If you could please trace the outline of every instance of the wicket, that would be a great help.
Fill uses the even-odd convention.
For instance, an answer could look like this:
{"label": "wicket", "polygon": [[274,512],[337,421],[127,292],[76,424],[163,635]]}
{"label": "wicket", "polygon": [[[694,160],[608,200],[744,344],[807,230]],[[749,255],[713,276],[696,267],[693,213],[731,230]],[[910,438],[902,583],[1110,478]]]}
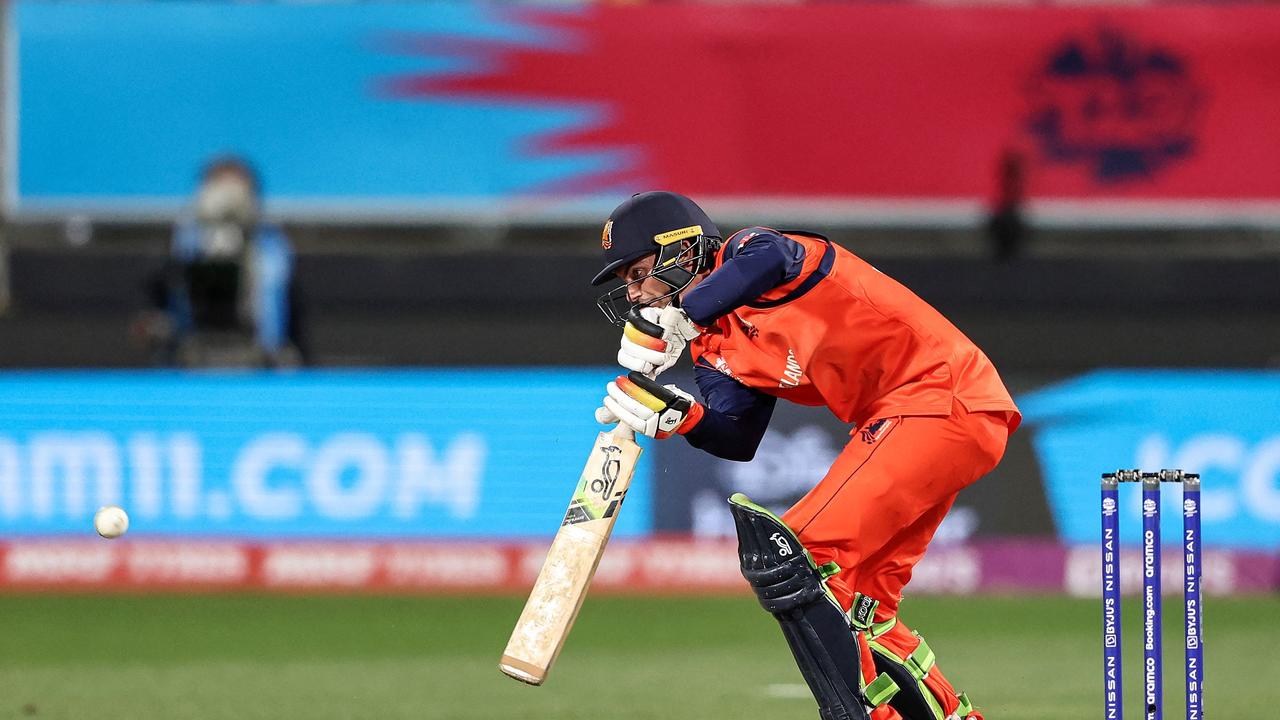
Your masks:
{"label": "wicket", "polygon": [[1103,640],[1104,660],[1104,704],[1106,720],[1123,720],[1123,708],[1119,512],[1119,483],[1142,482],[1143,604],[1143,668],[1145,720],[1163,720],[1162,700],[1163,682],[1160,509],[1161,482],[1182,484],[1183,533],[1182,544],[1185,626],[1186,720],[1202,720],[1203,694],[1201,575],[1200,476],[1173,469],[1147,474],[1135,469],[1103,474],[1101,483]]}

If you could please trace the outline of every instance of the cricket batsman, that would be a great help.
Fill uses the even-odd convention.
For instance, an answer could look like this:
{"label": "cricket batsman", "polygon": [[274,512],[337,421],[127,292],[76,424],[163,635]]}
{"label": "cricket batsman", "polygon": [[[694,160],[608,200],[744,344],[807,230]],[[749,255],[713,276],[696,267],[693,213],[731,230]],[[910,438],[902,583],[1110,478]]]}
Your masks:
{"label": "cricket batsman", "polygon": [[[597,419],[606,425],[619,422],[658,440],[680,435],[693,446],[724,459],[752,460],[778,399],[826,408],[852,427],[851,438],[823,479],[780,518],[738,493],[728,500],[737,529],[742,572],[765,609],[775,616],[825,720],[982,720],[982,714],[942,675],[930,646],[897,615],[903,590],[959,491],[994,468],[1021,416],[988,357],[959,330],[923,300],[852,253],[815,233],[749,227],[726,237],[691,199],[667,191],[634,195],[615,209],[603,228],[604,266],[592,284],[621,280],[621,286],[599,297],[600,308],[623,330],[617,361],[631,372],[610,383]],[[687,347],[691,354],[701,403],[683,389],[648,379],[672,366]]]}

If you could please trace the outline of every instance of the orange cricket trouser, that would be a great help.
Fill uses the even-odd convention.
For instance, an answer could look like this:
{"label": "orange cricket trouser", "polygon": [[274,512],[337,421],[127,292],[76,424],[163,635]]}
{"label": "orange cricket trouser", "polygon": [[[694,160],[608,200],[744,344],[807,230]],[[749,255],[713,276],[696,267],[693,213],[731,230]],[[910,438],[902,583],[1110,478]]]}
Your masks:
{"label": "orange cricket trouser", "polygon": [[[857,592],[879,601],[873,621],[880,623],[896,617],[903,590],[959,491],[993,469],[1004,453],[1010,431],[1008,413],[968,412],[957,400],[949,417],[919,416],[874,419],[856,431],[825,477],[783,517],[819,565],[834,561],[842,569],[826,583],[847,612]],[[955,713],[960,704],[960,696],[935,666],[922,681],[945,715]],[[921,640],[900,620],[876,641],[900,658],[908,657]],[[867,634],[856,633],[864,681],[871,682],[876,673]],[[897,710],[884,704],[873,711],[872,720],[902,720]],[[966,715],[967,720],[981,720],[982,714],[974,710]]]}
{"label": "orange cricket trouser", "polygon": [[951,417],[913,416],[876,419],[856,431],[825,477],[783,516],[819,565],[834,561],[842,570],[826,582],[838,601],[848,610],[857,591],[878,601],[877,622],[896,615],[902,591],[959,491],[994,468],[1003,454],[1010,433],[1007,413],[969,412],[956,400]]}

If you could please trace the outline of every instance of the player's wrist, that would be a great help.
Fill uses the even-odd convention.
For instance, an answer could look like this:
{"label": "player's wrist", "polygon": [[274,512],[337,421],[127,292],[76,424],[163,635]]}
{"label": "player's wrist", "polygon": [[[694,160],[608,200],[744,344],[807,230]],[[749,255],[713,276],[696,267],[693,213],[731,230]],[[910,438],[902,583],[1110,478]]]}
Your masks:
{"label": "player's wrist", "polygon": [[682,423],[674,430],[678,434],[683,435],[694,429],[704,418],[706,409],[701,403],[693,402]]}
{"label": "player's wrist", "polygon": [[664,329],[664,338],[678,338],[682,345],[702,334],[703,329],[694,323],[684,309],[673,305],[669,305],[659,310],[657,323]]}

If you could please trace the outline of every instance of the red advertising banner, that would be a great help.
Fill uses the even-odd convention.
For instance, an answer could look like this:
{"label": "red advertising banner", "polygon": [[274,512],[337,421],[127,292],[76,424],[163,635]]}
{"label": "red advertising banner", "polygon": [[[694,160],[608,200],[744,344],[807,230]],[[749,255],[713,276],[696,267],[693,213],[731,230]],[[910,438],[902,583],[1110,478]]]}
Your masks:
{"label": "red advertising banner", "polygon": [[[227,591],[399,593],[525,593],[531,588],[545,557],[548,543],[422,542],[404,543],[331,542],[111,541],[50,539],[0,542],[0,592],[60,591],[127,592],[150,591]],[[1057,593],[1089,597],[1100,589],[1100,556],[1095,546],[1064,547],[1053,542],[1007,540],[933,547],[914,572],[912,594]],[[593,581],[593,593],[721,593],[750,595],[740,574],[734,541],[668,538],[611,543]],[[1280,588],[1280,559],[1273,554],[1218,549],[1205,551],[1204,587],[1211,594],[1274,592]],[[1135,594],[1141,585],[1139,549],[1124,553],[1122,587]],[[1180,591],[1181,557],[1175,548],[1164,557],[1167,594]]]}
{"label": "red advertising banner", "polygon": [[952,7],[917,4],[824,3],[796,5],[602,4],[571,12],[529,8],[500,11],[503,18],[556,41],[532,44],[472,38],[418,37],[406,45],[411,53],[467,59],[475,70],[394,78],[389,87],[404,98],[599,107],[597,124],[528,138],[529,154],[620,152],[627,159],[598,174],[562,182],[547,192],[572,194],[621,187],[665,187],[703,199],[742,200],[857,214],[934,213],[952,219],[991,204],[1001,173],[1021,176],[1034,207],[1045,213],[1159,220],[1181,217],[1280,220],[1280,6],[1238,4],[1125,7]]}

